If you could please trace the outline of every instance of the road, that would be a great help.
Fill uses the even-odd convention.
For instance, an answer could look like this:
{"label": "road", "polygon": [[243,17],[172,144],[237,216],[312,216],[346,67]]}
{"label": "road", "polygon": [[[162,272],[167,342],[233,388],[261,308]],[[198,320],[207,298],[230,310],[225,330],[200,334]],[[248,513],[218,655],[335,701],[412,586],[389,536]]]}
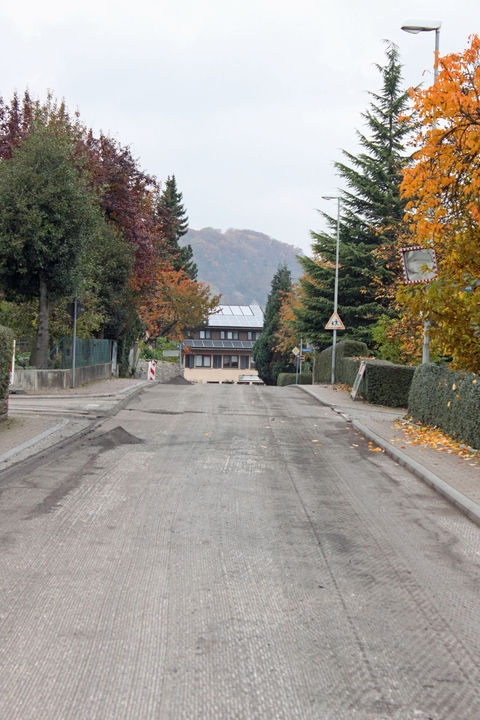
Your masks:
{"label": "road", "polygon": [[303,720],[399,719],[470,720],[480,717],[480,529],[400,466],[370,447],[342,418],[297,389],[220,385],[161,385],[143,392],[84,437],[42,457],[23,463],[1,476],[0,715],[1,720]]}

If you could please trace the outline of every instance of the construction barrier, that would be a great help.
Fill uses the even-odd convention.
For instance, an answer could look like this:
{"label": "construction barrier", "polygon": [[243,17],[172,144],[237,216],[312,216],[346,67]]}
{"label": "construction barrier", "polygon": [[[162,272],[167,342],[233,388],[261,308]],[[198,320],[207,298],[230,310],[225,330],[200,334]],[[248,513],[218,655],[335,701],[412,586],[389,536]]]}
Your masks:
{"label": "construction barrier", "polygon": [[156,368],[156,362],[154,361],[149,361],[148,366],[148,374],[147,376],[149,381],[153,381],[155,380]]}

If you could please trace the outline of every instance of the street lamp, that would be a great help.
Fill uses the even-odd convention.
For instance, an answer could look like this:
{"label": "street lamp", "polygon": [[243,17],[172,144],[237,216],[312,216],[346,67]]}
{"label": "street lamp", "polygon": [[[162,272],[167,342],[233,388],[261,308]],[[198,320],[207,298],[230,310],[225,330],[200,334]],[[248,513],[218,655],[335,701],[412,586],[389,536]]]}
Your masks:
{"label": "street lamp", "polygon": [[[341,202],[341,196],[330,196],[322,196],[322,199],[327,200],[337,200],[337,221],[336,244],[335,280],[334,293],[334,313],[337,314],[338,298],[338,283],[339,261],[340,222]],[[335,382],[335,370],[336,348],[336,330],[334,327],[333,331],[332,354],[331,379],[332,386]]]}
{"label": "street lamp", "polygon": [[[441,21],[433,20],[418,19],[416,20],[408,20],[403,23],[401,29],[406,32],[413,34],[417,34],[423,32],[435,32],[434,76],[434,85],[438,76],[439,39],[440,35]],[[429,363],[430,359],[429,336],[429,331],[430,321],[425,318],[424,325],[424,332],[422,356],[422,364]],[[433,127],[435,127],[435,120],[433,120]]]}

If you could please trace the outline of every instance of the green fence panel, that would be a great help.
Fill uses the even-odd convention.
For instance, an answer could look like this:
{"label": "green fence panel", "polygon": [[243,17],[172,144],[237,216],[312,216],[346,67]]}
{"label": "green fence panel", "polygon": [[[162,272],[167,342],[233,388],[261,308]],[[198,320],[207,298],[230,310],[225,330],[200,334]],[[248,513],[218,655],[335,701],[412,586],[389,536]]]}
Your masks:
{"label": "green fence panel", "polygon": [[[112,341],[107,339],[87,339],[77,338],[75,342],[75,368],[108,363],[111,361],[112,345]],[[73,339],[64,337],[57,342],[57,355],[55,363],[59,365],[64,369],[72,368],[72,361]]]}

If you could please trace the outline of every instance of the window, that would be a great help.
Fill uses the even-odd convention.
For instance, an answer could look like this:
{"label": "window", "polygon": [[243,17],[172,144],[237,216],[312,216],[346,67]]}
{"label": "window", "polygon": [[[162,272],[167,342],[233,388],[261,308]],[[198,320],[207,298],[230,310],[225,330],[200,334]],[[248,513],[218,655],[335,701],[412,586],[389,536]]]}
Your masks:
{"label": "window", "polygon": [[220,355],[214,355],[213,358],[213,368],[217,368],[217,369],[222,367],[222,356]]}
{"label": "window", "polygon": [[195,355],[195,367],[210,367],[211,365],[211,356],[209,355]]}
{"label": "window", "polygon": [[238,368],[238,356],[236,355],[224,355],[223,358],[224,362],[223,363],[223,367],[226,368]]}
{"label": "window", "polygon": [[251,369],[255,369],[256,365],[255,367],[255,362],[252,356],[251,358],[250,367]]}
{"label": "window", "polygon": [[261,334],[261,332],[252,331],[248,331],[247,335],[247,339],[250,340],[255,340],[259,338]]}
{"label": "window", "polygon": [[237,340],[238,340],[239,334],[238,336],[238,331],[221,331],[220,334],[220,339]]}
{"label": "window", "polygon": [[247,355],[241,355],[240,358],[240,368],[243,369],[248,369],[249,367],[249,356]]}
{"label": "window", "polygon": [[199,333],[199,338],[202,339],[211,339],[211,330],[200,330]]}
{"label": "window", "polygon": [[185,357],[185,368],[193,368],[194,366],[194,356],[191,354],[186,354]]}

